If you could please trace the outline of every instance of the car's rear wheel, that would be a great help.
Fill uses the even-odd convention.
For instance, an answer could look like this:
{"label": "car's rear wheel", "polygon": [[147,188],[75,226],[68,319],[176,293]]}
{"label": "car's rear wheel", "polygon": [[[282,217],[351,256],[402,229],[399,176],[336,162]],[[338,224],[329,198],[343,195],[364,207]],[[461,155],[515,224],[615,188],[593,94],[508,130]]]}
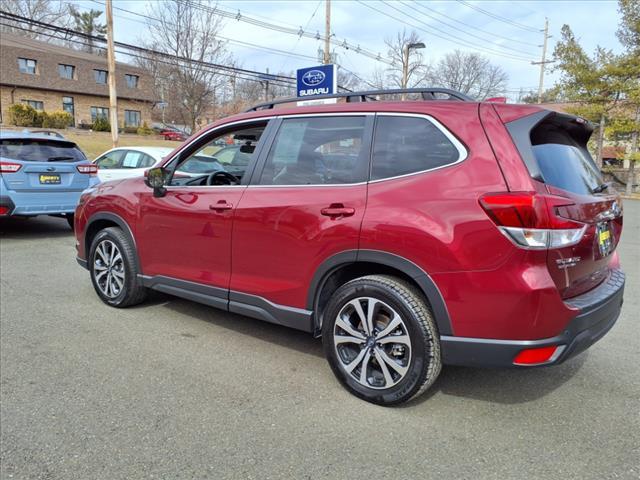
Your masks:
{"label": "car's rear wheel", "polygon": [[432,315],[421,293],[412,285],[394,277],[382,275],[372,275],[353,280],[340,287],[331,298],[325,310],[322,332],[325,353],[333,371],[341,383],[353,394],[367,401],[383,405],[392,405],[405,402],[421,394],[433,384],[441,370],[441,361],[439,337]]}
{"label": "car's rear wheel", "polygon": [[146,298],[147,289],[139,283],[138,270],[135,254],[134,247],[119,227],[109,227],[99,232],[92,241],[89,258],[89,269],[94,289],[103,302],[114,307],[125,307],[141,303]]}

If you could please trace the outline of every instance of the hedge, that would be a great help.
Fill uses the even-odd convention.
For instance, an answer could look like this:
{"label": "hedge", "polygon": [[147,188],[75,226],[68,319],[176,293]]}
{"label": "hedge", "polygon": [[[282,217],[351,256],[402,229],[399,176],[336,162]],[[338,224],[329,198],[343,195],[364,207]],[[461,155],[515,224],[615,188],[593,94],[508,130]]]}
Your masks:
{"label": "hedge", "polygon": [[71,125],[73,118],[68,112],[61,111],[49,113],[43,111],[39,111],[27,104],[14,104],[9,107],[9,123],[16,126],[53,128],[64,129]]}

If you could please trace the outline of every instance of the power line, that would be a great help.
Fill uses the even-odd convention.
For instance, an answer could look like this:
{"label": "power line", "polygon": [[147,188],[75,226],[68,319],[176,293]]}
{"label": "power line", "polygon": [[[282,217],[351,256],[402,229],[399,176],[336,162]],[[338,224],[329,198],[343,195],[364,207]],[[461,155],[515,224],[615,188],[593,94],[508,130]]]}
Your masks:
{"label": "power line", "polygon": [[[444,33],[449,36],[443,36],[411,23],[390,14],[360,0],[355,0],[359,3],[385,16],[393,19],[405,25],[415,28],[428,34],[442,39],[446,41],[458,44],[468,48],[507,58],[524,61],[530,61],[530,59],[513,54],[509,54],[501,52],[497,52],[483,47],[479,47],[460,38],[461,42],[448,37],[458,38],[450,35],[445,32]],[[389,4],[383,0],[382,3],[406,15],[406,13]],[[441,31],[435,27],[427,25],[430,28]],[[411,15],[407,15],[412,19]]]}
{"label": "power line", "polygon": [[[227,72],[238,73],[258,78],[266,75],[262,72],[203,61],[196,60],[142,47],[132,45],[121,42],[113,42],[116,46],[130,50],[152,55],[178,60],[184,62],[207,67],[210,67]],[[0,10],[0,17],[7,20],[18,21],[68,35],[80,37],[96,42],[105,43],[106,39],[74,30],[42,22],[6,12]],[[280,81],[290,82],[295,81],[295,78],[283,75],[273,74],[270,77],[270,81]]]}
{"label": "power line", "polygon": [[[319,0],[318,4],[317,5],[309,19],[305,25],[304,30],[306,30],[315,16],[323,0]],[[302,37],[300,36],[299,36],[291,50],[292,55],[293,53],[297,47]],[[285,61],[281,66],[279,70],[283,70]]]}
{"label": "power line", "polygon": [[485,10],[481,8],[467,2],[463,0],[456,0],[460,3],[472,9],[490,17],[503,22],[522,29],[527,31],[539,33],[541,30],[533,27],[518,23],[510,19],[493,13]]}
{"label": "power line", "polygon": [[[500,35],[494,32],[490,32],[461,21],[438,11],[436,9],[430,8],[416,0],[412,0],[413,4],[423,10],[427,10],[440,16],[452,21],[488,35],[493,38],[498,38],[531,47],[537,47],[537,45],[530,42],[526,42],[516,39]],[[451,27],[452,28],[456,28],[446,22],[437,19],[431,15],[423,12],[422,14]],[[463,33],[470,35],[470,34],[463,31]]]}
{"label": "power line", "polygon": [[[176,60],[186,64],[197,65],[209,72],[225,77],[256,82],[263,82],[265,73],[251,70],[192,59],[138,46],[131,45],[121,42],[114,42],[114,46],[121,48],[115,52],[132,57],[149,60],[150,54],[154,56],[153,61],[175,67],[175,63],[162,60],[158,57]],[[13,21],[20,21],[24,23],[67,35],[80,37],[95,42],[106,43],[106,39],[74,30],[34,20],[0,10],[0,18]],[[269,82],[276,85],[286,87],[296,87],[296,79],[285,75],[275,74],[269,74]],[[53,38],[87,46],[92,44],[44,33],[39,34]],[[3,23],[3,25],[25,31],[29,30],[10,24]],[[352,90],[338,85],[339,89],[349,92]],[[141,53],[141,55],[132,54],[131,51]],[[129,52],[121,50],[123,48]],[[103,49],[105,47],[96,47]]]}
{"label": "power line", "polygon": [[[212,7],[197,3],[192,0],[177,0],[182,3],[212,15],[219,15],[223,17],[232,19],[275,31],[292,35],[301,36],[318,40],[324,40],[327,38],[318,32],[314,33],[308,32],[301,28],[297,30],[262,21],[243,14],[239,11],[235,13],[227,11],[218,6]],[[378,61],[390,65],[394,63],[390,60],[382,57],[380,53],[376,53],[357,45],[352,44],[345,39],[341,41],[335,38],[330,38],[330,43],[336,46],[344,48]]]}
{"label": "power line", "polygon": [[[295,53],[264,46],[254,44],[249,42],[233,39],[219,35],[215,37],[230,43],[238,45],[247,48],[256,50],[267,51],[276,55],[302,58],[308,60],[315,60],[315,57],[309,55],[299,54],[295,54]],[[114,6],[113,9],[150,20],[155,21],[160,21],[160,19],[141,13],[135,12],[119,7]],[[146,24],[146,22],[142,20],[121,15],[115,15],[119,18],[124,19],[142,24]],[[96,0],[91,0],[93,2],[104,7],[104,3]],[[176,25],[168,21],[167,23],[174,26]]]}

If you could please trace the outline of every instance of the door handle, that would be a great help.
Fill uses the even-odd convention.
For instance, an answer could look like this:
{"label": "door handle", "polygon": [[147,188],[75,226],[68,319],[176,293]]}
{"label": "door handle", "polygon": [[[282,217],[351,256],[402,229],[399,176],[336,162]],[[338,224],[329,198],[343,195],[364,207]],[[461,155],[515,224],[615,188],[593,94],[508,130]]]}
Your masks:
{"label": "door handle", "polygon": [[346,217],[354,215],[355,209],[351,207],[346,207],[340,203],[332,204],[328,207],[321,209],[321,214],[324,216],[333,217],[331,218],[338,217]]}
{"label": "door handle", "polygon": [[227,203],[225,200],[221,200],[216,203],[217,204],[212,204],[209,206],[210,210],[219,211],[230,210],[234,207],[231,203]]}

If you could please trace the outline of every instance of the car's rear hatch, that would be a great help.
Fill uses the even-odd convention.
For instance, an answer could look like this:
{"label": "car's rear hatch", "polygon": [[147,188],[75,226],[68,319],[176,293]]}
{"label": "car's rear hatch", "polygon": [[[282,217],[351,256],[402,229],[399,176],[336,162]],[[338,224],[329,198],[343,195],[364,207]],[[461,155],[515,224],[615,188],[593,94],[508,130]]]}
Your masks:
{"label": "car's rear hatch", "polygon": [[[562,297],[567,298],[582,294],[598,285],[609,275],[612,258],[620,238],[622,227],[622,210],[620,196],[605,183],[587,148],[587,144],[593,129],[589,123],[580,117],[543,110],[535,113],[504,123],[521,157],[531,179],[531,187],[536,197],[544,198],[548,209],[546,214],[551,218],[551,228],[565,229],[566,234],[555,232],[560,241],[548,246],[547,267]],[[571,235],[571,239],[561,237]]]}
{"label": "car's rear hatch", "polygon": [[60,192],[81,191],[87,188],[90,182],[90,176],[96,174],[96,168],[88,163],[86,157],[75,143],[61,139],[47,138],[16,138],[0,138],[0,157],[2,177],[8,189],[18,192],[47,193]]}

